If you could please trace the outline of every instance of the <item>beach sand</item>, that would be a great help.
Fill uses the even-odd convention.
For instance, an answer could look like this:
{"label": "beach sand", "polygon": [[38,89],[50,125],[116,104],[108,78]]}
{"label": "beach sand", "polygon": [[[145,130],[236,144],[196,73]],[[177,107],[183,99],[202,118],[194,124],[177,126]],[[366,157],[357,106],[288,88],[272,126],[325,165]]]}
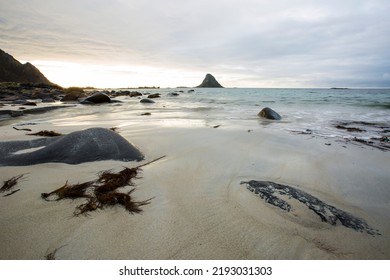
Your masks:
{"label": "beach sand", "polygon": [[[147,158],[142,162],[101,161],[73,165],[54,163],[14,167],[0,167],[0,182],[20,174],[26,174],[16,187],[21,190],[8,197],[0,196],[0,259],[43,259],[49,254],[55,252],[55,259],[138,259],[142,260],[159,259],[390,259],[390,192],[389,153],[365,147],[333,141],[329,146],[330,140],[266,129],[258,125],[249,131],[247,127],[229,126],[224,125],[220,127],[173,125],[149,122],[131,122],[120,126],[118,132],[142,151]],[[140,201],[152,198],[151,203],[142,207],[142,214],[130,214],[119,206],[91,212],[89,216],[73,217],[73,211],[84,199],[47,202],[40,197],[40,193],[52,191],[67,182],[78,183],[96,179],[99,171],[111,169],[119,172],[124,166],[133,167],[165,155],[163,159],[142,167],[141,178],[135,180],[134,199]],[[380,231],[381,235],[372,235],[355,231],[340,224],[335,226],[322,222],[318,215],[300,203],[290,202],[293,208],[289,213],[267,203],[239,183],[251,180],[271,181],[296,187],[307,192],[332,205],[363,219],[372,227]],[[97,125],[87,123],[57,125],[44,122],[32,127],[34,131],[46,129],[65,133]],[[36,138],[12,129],[12,121],[0,127],[1,140],[21,140]],[[102,125],[108,128],[116,124],[114,117],[109,121],[105,120]]]}

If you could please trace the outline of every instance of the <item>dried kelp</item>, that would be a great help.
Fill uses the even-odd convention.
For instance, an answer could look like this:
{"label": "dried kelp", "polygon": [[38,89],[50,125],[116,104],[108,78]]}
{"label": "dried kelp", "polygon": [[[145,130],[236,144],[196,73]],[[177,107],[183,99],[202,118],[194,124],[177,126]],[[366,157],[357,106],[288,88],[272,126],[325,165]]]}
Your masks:
{"label": "dried kelp", "polygon": [[[122,205],[130,214],[143,212],[142,211],[141,207],[150,203],[151,199],[140,201],[133,201],[131,193],[135,191],[135,187],[126,193],[116,191],[120,188],[127,186],[134,186],[133,180],[139,178],[138,175],[142,167],[163,158],[162,156],[160,158],[139,166],[132,168],[125,167],[120,171],[116,173],[110,170],[104,171],[98,173],[98,179],[75,185],[71,185],[67,182],[61,187],[49,193],[42,193],[41,197],[47,201],[56,201],[68,198],[72,199],[81,198],[87,198],[87,201],[77,206],[73,214],[76,216],[89,214],[89,212],[108,207],[112,207],[116,205]],[[56,199],[50,199],[53,195]]]}
{"label": "dried kelp", "polygon": [[[6,192],[10,191],[13,187],[17,185],[18,181],[23,178],[25,174],[21,174],[16,176],[15,176],[3,182],[3,186],[0,189],[0,193]],[[9,195],[11,195],[10,193]]]}
{"label": "dried kelp", "polygon": [[62,136],[63,134],[53,131],[43,130],[44,131],[40,131],[36,133],[29,133],[26,135],[38,136],[51,137]]}

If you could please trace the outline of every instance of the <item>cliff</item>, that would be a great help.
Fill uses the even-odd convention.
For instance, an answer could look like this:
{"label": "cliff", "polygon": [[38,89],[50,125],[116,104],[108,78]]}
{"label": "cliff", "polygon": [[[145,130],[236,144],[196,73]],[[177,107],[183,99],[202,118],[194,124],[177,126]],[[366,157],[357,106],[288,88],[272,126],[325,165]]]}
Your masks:
{"label": "cliff", "polygon": [[29,83],[35,83],[52,84],[35,66],[28,62],[24,64],[21,63],[13,57],[7,53],[0,49],[0,82],[6,82]]}

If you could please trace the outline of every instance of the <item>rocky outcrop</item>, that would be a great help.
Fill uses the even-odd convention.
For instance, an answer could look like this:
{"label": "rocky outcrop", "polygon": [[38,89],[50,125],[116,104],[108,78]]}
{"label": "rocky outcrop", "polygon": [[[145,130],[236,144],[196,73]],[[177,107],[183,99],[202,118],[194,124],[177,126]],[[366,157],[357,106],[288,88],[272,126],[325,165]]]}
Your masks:
{"label": "rocky outcrop", "polygon": [[275,120],[280,120],[281,118],[281,116],[276,112],[270,108],[266,107],[265,106],[258,114],[258,116],[261,117],[268,119]]}
{"label": "rocky outcrop", "polygon": [[223,88],[223,87],[215,78],[215,77],[210,74],[207,74],[202,83],[198,86],[196,87],[201,88]]}
{"label": "rocky outcrop", "polygon": [[52,84],[35,66],[28,62],[24,64],[21,63],[10,55],[0,49],[0,82],[6,82],[29,83],[35,83]]}

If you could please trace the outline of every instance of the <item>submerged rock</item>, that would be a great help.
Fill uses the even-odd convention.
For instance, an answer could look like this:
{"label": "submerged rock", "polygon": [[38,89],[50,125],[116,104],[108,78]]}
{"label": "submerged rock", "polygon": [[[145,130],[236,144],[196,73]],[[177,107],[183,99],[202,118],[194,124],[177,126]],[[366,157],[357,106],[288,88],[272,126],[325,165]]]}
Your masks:
{"label": "submerged rock", "polygon": [[264,107],[258,114],[258,116],[268,119],[275,120],[280,120],[281,118],[281,116],[276,112],[270,108],[268,107]]}
{"label": "submerged rock", "polygon": [[[116,133],[108,129],[102,128],[91,128],[86,130],[78,131],[62,136],[48,138],[44,138],[27,141],[14,141],[0,142],[0,166],[22,166],[53,162],[58,162],[72,164],[105,160],[138,161],[145,159],[142,153],[125,139]],[[30,152],[27,149],[39,148],[41,149]]]}
{"label": "submerged rock", "polygon": [[322,221],[335,226],[338,221],[344,226],[360,232],[365,232],[372,235],[381,235],[378,231],[369,226],[364,220],[355,217],[351,214],[335,207],[327,204],[319,199],[307,193],[296,188],[267,181],[258,181],[253,180],[246,182],[240,182],[247,185],[247,189],[259,196],[268,203],[278,207],[285,211],[290,211],[292,207],[288,202],[281,198],[281,196],[288,196],[289,199],[293,198],[306,205],[309,209],[313,211],[320,217]]}

